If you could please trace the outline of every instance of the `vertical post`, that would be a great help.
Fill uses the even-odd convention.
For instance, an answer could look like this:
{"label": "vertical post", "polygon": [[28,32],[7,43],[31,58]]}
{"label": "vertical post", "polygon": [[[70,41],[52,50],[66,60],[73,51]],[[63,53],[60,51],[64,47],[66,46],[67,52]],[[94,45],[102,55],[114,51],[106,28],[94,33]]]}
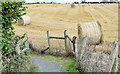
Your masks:
{"label": "vertical post", "polygon": [[[113,68],[116,58],[116,56],[119,57],[117,56],[118,50],[118,45],[116,39],[114,42],[114,46],[113,47],[110,55],[110,59],[108,63],[108,68],[109,70],[107,71],[112,72],[114,70],[115,71]],[[113,69],[113,70],[112,71],[112,69]]]}
{"label": "vertical post", "polygon": [[118,70],[118,62],[119,64],[118,59],[118,53],[119,45],[119,41],[116,45],[115,51],[116,50],[117,50],[116,53],[113,54],[116,54],[114,62],[112,69],[112,72],[117,72]]}
{"label": "vertical post", "polygon": [[[87,36],[83,37],[78,43],[78,49],[75,49],[79,51],[75,51],[77,52],[75,53],[79,55],[76,55],[76,62],[74,68],[75,69],[77,69],[79,67],[80,61],[84,53],[87,41]],[[76,47],[77,47],[77,46],[76,45]]]}
{"label": "vertical post", "polygon": [[2,73],[3,66],[2,65],[2,52],[0,50],[0,74]]}
{"label": "vertical post", "polygon": [[73,47],[75,54],[76,58],[78,56],[77,43],[77,37],[75,36],[72,38],[73,42]]}
{"label": "vertical post", "polygon": [[118,70],[118,62],[119,64],[118,59],[118,51],[116,54],[115,61],[112,68],[112,72],[117,72]]}
{"label": "vertical post", "polygon": [[52,49],[50,39],[50,31],[47,31],[47,36],[48,40],[49,52],[51,55],[52,53]]}
{"label": "vertical post", "polygon": [[27,40],[25,44],[26,48],[30,49],[29,48],[29,37],[27,31],[26,34]]}
{"label": "vertical post", "polygon": [[[120,57],[120,45],[119,43],[118,54],[119,59]],[[118,42],[120,42],[119,40]]]}
{"label": "vertical post", "polygon": [[67,57],[69,53],[68,42],[67,38],[68,34],[68,31],[66,29],[64,32],[65,44],[66,55]]}

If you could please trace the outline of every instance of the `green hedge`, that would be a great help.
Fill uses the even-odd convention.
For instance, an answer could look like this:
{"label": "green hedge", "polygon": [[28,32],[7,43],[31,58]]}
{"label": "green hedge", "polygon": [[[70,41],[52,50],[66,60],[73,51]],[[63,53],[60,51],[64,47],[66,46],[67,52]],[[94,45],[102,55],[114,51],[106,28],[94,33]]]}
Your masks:
{"label": "green hedge", "polygon": [[[18,55],[15,51],[15,47],[18,40],[19,42],[19,40],[24,38],[24,36],[20,37],[19,36],[15,36],[14,27],[11,25],[17,23],[17,20],[21,19],[21,16],[25,15],[27,13],[21,13],[26,10],[26,7],[23,7],[24,3],[24,1],[22,0],[22,2],[19,1],[15,2],[16,0],[12,0],[12,3],[11,1],[10,3],[11,0],[7,0],[7,2],[4,0],[4,1],[2,0],[2,2],[0,2],[1,3],[0,6],[0,14],[1,12],[0,18],[1,16],[0,21],[1,21],[0,24],[0,44],[1,42],[0,47],[0,51],[2,51],[2,59],[4,63],[4,64],[1,65],[5,66],[7,63],[7,65],[3,71],[12,72],[19,71],[23,71],[23,64],[26,60],[22,57],[24,56],[19,55],[19,57],[15,58],[17,59],[12,59],[17,56],[18,56]],[[27,64],[26,62],[25,64]]]}

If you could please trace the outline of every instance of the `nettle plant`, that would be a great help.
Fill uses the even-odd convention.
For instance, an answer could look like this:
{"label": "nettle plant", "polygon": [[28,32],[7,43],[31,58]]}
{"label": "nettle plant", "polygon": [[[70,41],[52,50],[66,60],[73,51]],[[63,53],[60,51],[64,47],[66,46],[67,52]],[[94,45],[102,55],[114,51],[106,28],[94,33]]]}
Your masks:
{"label": "nettle plant", "polygon": [[[16,52],[11,52],[14,51],[15,51],[15,47],[18,40],[19,42],[19,40],[24,38],[25,36],[26,35],[21,36],[23,37],[15,36],[14,27],[11,25],[16,23],[18,22],[16,21],[21,19],[21,16],[25,15],[27,13],[21,13],[26,10],[26,7],[23,7],[24,3],[25,2],[3,2],[2,5],[2,26],[3,24],[2,29],[2,37],[1,46],[2,56],[3,54],[2,58],[4,62],[8,60],[8,61],[9,65],[7,67],[7,71],[14,71],[15,66],[13,66],[17,63],[21,63],[20,60],[17,60],[20,58],[13,60],[10,58],[12,58],[16,56]],[[11,59],[10,60],[9,60],[7,59]],[[14,63],[13,65],[11,64]],[[4,63],[3,65],[5,65]],[[8,54],[9,53],[11,54]]]}

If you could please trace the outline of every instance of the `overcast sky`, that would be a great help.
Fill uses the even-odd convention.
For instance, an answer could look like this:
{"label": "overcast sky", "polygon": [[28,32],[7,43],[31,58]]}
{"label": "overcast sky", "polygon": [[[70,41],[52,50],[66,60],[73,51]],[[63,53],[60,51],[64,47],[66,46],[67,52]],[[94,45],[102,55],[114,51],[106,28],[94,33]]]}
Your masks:
{"label": "overcast sky", "polygon": [[[83,0],[26,0],[26,4],[27,3],[40,2],[51,2],[52,1],[62,3],[72,3],[76,1],[77,2],[81,2]],[[92,1],[90,2],[97,2],[95,1],[100,2],[103,0],[85,0],[88,2]],[[120,1],[120,0],[117,0],[119,1]]]}

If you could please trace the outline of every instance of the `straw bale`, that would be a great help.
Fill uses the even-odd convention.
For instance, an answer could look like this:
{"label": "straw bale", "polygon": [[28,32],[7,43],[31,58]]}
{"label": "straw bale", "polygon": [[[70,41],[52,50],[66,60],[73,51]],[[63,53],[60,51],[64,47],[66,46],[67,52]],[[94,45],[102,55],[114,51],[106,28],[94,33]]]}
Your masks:
{"label": "straw bale", "polygon": [[75,8],[76,7],[75,4],[71,4],[71,8]]}
{"label": "straw bale", "polygon": [[79,38],[84,38],[82,37],[88,36],[88,39],[87,44],[97,44],[102,42],[103,41],[102,38],[103,37],[100,23],[97,21],[93,22],[90,22],[86,23],[78,24],[78,34]]}
{"label": "straw bale", "polygon": [[23,19],[19,20],[18,21],[18,25],[29,25],[30,23],[30,17],[25,15],[20,17]]}
{"label": "straw bale", "polygon": [[95,52],[91,50],[87,49],[84,50],[87,52],[84,53],[82,58],[80,62],[80,64],[81,68],[87,72],[107,72],[108,68],[109,55],[107,55],[103,53]]}

